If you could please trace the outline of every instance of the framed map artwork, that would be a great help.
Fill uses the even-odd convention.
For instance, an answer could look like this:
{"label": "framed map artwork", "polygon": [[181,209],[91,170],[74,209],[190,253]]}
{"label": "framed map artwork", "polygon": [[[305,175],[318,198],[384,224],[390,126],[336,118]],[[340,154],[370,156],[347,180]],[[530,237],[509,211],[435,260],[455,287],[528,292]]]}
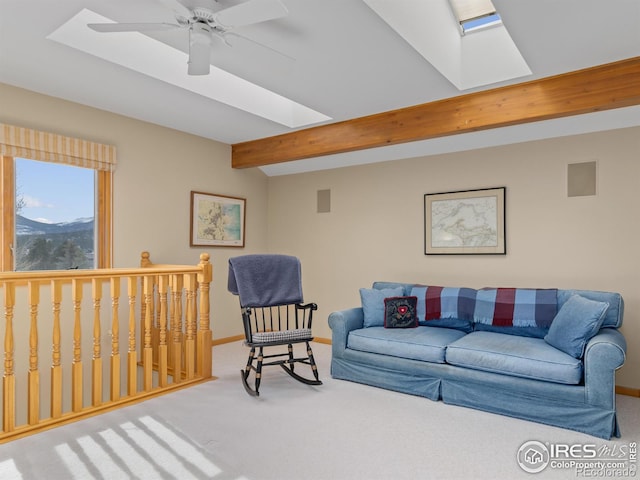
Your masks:
{"label": "framed map artwork", "polygon": [[245,247],[245,215],[246,199],[234,197],[191,191],[190,246],[199,246]]}
{"label": "framed map artwork", "polygon": [[424,194],[425,246],[425,255],[462,254],[506,254],[505,225],[505,201],[506,187],[429,194]]}

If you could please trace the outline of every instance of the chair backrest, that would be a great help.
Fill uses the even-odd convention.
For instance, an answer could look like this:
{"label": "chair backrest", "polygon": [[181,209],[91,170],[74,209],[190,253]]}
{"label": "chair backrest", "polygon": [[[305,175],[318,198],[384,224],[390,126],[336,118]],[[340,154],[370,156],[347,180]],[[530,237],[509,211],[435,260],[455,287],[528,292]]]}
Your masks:
{"label": "chair backrest", "polygon": [[253,336],[257,333],[310,330],[306,337],[311,335],[310,331],[312,326],[312,321],[313,313],[317,308],[316,304],[311,303],[306,305],[296,304],[291,304],[274,306],[258,307],[246,307],[242,308],[242,315],[246,341],[250,343],[253,342]]}

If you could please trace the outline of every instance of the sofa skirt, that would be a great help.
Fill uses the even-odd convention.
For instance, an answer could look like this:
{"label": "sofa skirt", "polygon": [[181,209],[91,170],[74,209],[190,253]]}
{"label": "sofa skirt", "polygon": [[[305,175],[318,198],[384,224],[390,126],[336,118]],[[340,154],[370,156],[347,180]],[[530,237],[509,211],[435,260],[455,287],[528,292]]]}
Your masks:
{"label": "sofa skirt", "polygon": [[334,358],[331,364],[331,376],[337,379],[346,380],[367,385],[424,397],[435,401],[440,400],[440,390],[441,380],[437,378],[412,375],[405,372],[391,369],[379,368],[373,369],[367,365],[363,365]]}
{"label": "sofa skirt", "polygon": [[479,383],[465,381],[443,380],[441,387],[441,397],[444,403],[472,408],[498,414],[531,421],[572,430],[609,440],[612,436],[621,437],[615,411],[605,409],[583,403],[573,403],[536,395],[529,392],[525,393],[499,389],[495,385],[489,386]]}
{"label": "sofa skirt", "polygon": [[467,407],[576,431],[605,439],[621,436],[615,412],[615,404],[613,409],[591,405],[585,402],[584,386],[557,384],[467,369],[445,364],[434,364],[363,352],[347,351],[343,352],[343,357],[332,356],[331,374],[334,378],[419,396],[436,401],[441,400],[448,404]]}

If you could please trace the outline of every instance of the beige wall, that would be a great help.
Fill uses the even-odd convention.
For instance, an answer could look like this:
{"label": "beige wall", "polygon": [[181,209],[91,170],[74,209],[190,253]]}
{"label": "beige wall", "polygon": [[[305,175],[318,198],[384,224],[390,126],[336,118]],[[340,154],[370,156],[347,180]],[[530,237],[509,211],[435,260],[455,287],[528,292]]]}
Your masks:
{"label": "beige wall", "polygon": [[[632,367],[640,361],[640,272],[640,253],[636,245],[640,230],[637,212],[640,183],[640,128],[635,128],[444,155],[267,179],[258,169],[234,170],[230,167],[230,146],[135,120],[0,84],[0,122],[8,123],[116,145],[119,162],[114,181],[114,266],[137,266],[140,251],[149,249],[155,262],[196,263],[201,252],[208,251],[213,259],[212,324],[215,339],[242,334],[237,300],[226,291],[227,263],[229,256],[267,251],[298,255],[302,260],[305,297],[320,304],[314,331],[318,337],[331,337],[326,318],[331,311],[359,305],[358,289],[380,279],[475,287],[490,285],[600,289],[622,292],[626,303],[624,332],[629,343],[627,365],[619,372],[618,385],[640,388],[640,371]],[[497,186],[507,186],[507,256],[425,256],[423,252],[423,194]],[[189,248],[189,192],[193,190],[246,197],[247,201],[246,249]],[[594,160],[598,163],[598,196],[566,198],[566,164]],[[316,196],[319,189],[331,189],[331,213],[316,214]]]}
{"label": "beige wall", "polygon": [[[241,321],[237,299],[226,291],[227,263],[229,256],[246,253],[263,252],[267,247],[267,202],[267,178],[258,170],[235,170],[231,168],[230,146],[158,126],[5,85],[0,83],[0,122],[116,145],[118,164],[114,177],[114,267],[138,266],[141,251],[149,250],[152,260],[161,263],[196,264],[202,251],[210,253],[214,267],[214,283],[212,287],[212,328],[215,339],[242,334]],[[247,198],[246,248],[189,248],[189,215],[191,190],[243,197]]]}
{"label": "beige wall", "polygon": [[[629,387],[640,388],[640,371],[634,367],[640,360],[640,222],[636,211],[640,203],[640,127],[621,130],[547,140],[459,153],[280,177],[269,178],[269,247],[271,251],[298,255],[302,261],[305,299],[320,304],[314,332],[318,337],[331,337],[326,318],[331,311],[359,305],[358,289],[378,280],[404,281],[466,287],[501,286],[576,288],[618,291],[624,296],[626,307],[624,332],[629,343],[627,362],[618,375],[617,384]],[[423,252],[423,194],[506,186],[507,256],[425,256]],[[598,175],[598,196],[568,198],[566,184],[567,163],[597,161]],[[331,189],[331,213],[316,213],[317,192],[321,189]]]}

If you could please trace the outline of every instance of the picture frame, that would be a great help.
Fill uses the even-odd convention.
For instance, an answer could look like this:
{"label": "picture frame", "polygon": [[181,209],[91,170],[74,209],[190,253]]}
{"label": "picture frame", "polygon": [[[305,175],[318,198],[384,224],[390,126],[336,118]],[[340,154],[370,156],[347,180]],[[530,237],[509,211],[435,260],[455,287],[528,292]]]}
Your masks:
{"label": "picture frame", "polygon": [[245,247],[246,198],[243,198],[195,191],[191,191],[190,212],[190,246]]}
{"label": "picture frame", "polygon": [[506,187],[491,188],[439,193],[424,194],[424,243],[425,255],[480,255],[487,254],[506,255],[506,228],[505,221]]}

